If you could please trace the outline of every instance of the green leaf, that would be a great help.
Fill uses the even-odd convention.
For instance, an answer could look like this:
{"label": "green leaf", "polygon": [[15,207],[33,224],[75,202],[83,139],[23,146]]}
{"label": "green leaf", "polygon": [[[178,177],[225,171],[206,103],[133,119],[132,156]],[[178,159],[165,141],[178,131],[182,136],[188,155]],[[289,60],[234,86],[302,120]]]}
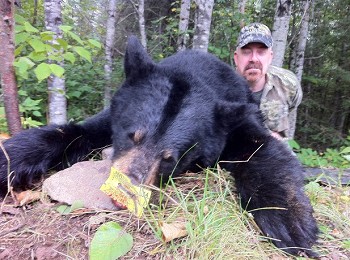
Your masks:
{"label": "green leaf", "polygon": [[22,24],[27,21],[26,20],[23,16],[22,16],[18,14],[15,14],[15,20],[16,24]]}
{"label": "green leaf", "polygon": [[78,200],[76,201],[74,201],[71,206],[71,210],[72,212],[78,209],[84,208],[84,203],[82,201]]}
{"label": "green leaf", "polygon": [[350,251],[350,240],[346,240],[343,242],[343,246],[345,249],[349,249]]}
{"label": "green leaf", "polygon": [[70,212],[70,207],[67,205],[61,205],[57,207],[56,210],[58,212],[62,215],[69,214]]}
{"label": "green leaf", "polygon": [[57,55],[58,53],[50,55],[48,57],[49,60],[58,62],[62,62],[63,61],[63,57],[60,53],[60,55]]}
{"label": "green leaf", "polygon": [[340,153],[340,154],[349,153],[350,153],[350,147],[347,147],[343,149]]}
{"label": "green leaf", "polygon": [[79,98],[81,96],[82,92],[77,90],[70,92],[69,95],[70,97],[74,97]]}
{"label": "green leaf", "polygon": [[63,54],[64,59],[69,61],[70,62],[72,63],[70,64],[74,64],[76,59],[73,53],[69,52],[67,52]]}
{"label": "green leaf", "polygon": [[343,156],[346,160],[350,161],[350,155],[343,155]]}
{"label": "green leaf", "polygon": [[51,70],[51,71],[54,75],[58,77],[62,77],[62,75],[63,75],[65,71],[64,68],[56,64],[50,64],[49,66]]}
{"label": "green leaf", "polygon": [[57,39],[57,41],[61,47],[65,50],[66,50],[68,46],[68,42],[62,39]]}
{"label": "green leaf", "polygon": [[41,82],[43,80],[48,78],[51,74],[51,70],[49,64],[45,63],[40,63],[34,70],[35,74],[39,82]]}
{"label": "green leaf", "polygon": [[80,37],[76,34],[70,31],[68,31],[69,36],[75,40],[80,44],[83,45],[84,44]]}
{"label": "green leaf", "polygon": [[54,39],[54,37],[55,33],[51,31],[45,31],[40,33],[41,37],[41,40],[44,41],[50,41]]}
{"label": "green leaf", "polygon": [[59,28],[60,30],[67,33],[67,32],[71,31],[73,27],[71,26],[64,25],[60,25]]}
{"label": "green leaf", "polygon": [[25,27],[21,25],[17,25],[16,23],[15,28],[15,33],[17,33],[25,31]]}
{"label": "green leaf", "polygon": [[17,60],[20,62],[26,63],[28,67],[28,68],[32,68],[35,64],[30,58],[26,57],[21,57]]}
{"label": "green leaf", "polygon": [[91,242],[89,253],[89,260],[113,260],[118,258],[124,255],[132,249],[133,243],[133,238],[130,234],[126,233],[118,223],[114,222],[108,222],[101,225],[96,232]]}
{"label": "green leaf", "polygon": [[46,49],[46,44],[44,44],[41,40],[35,39],[33,39],[29,41],[30,46],[36,51],[34,52],[44,52]]}
{"label": "green leaf", "polygon": [[75,51],[82,57],[84,58],[91,63],[91,55],[89,51],[82,47],[78,46],[79,47],[75,47],[74,50]]}
{"label": "green leaf", "polygon": [[24,47],[24,45],[21,45],[17,47],[14,52],[16,58],[19,54],[21,54],[22,51]]}
{"label": "green leaf", "polygon": [[53,35],[45,34],[46,35],[42,35],[41,38],[42,41],[52,41],[54,39]]}
{"label": "green leaf", "polygon": [[66,215],[71,213],[78,209],[83,208],[84,206],[82,201],[78,200],[78,201],[73,202],[71,206],[67,205],[60,205],[60,206],[56,208],[57,212],[58,212],[62,215]]}
{"label": "green leaf", "polygon": [[34,27],[28,22],[24,22],[24,26],[26,31],[29,32],[35,32],[35,33],[40,31]]}
{"label": "green leaf", "polygon": [[289,140],[288,143],[290,147],[298,150],[300,149],[300,145],[294,140]]}
{"label": "green leaf", "polygon": [[32,68],[35,64],[27,57],[21,57],[13,63],[16,69],[17,74],[21,77],[25,79],[29,78],[28,77],[28,69]]}
{"label": "green leaf", "polygon": [[46,60],[47,58],[45,53],[40,53],[32,52],[27,56],[34,61],[38,62]]}
{"label": "green leaf", "polygon": [[30,34],[26,32],[21,32],[16,34],[15,35],[15,44],[18,45],[21,43],[25,42],[30,36]]}
{"label": "green leaf", "polygon": [[89,39],[88,42],[92,45],[98,48],[99,50],[101,47],[101,43],[98,41],[93,39]]}
{"label": "green leaf", "polygon": [[33,115],[37,117],[41,117],[43,115],[38,111],[33,111]]}

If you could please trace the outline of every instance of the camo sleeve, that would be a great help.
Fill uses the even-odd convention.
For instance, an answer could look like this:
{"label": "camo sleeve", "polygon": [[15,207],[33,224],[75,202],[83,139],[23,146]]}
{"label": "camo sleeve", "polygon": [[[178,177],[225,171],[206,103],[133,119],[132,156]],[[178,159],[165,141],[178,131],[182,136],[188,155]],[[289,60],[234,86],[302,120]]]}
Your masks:
{"label": "camo sleeve", "polygon": [[289,113],[288,117],[289,123],[289,127],[287,136],[289,139],[293,139],[294,137],[296,125],[297,115],[297,109],[301,102],[303,97],[302,89],[300,84],[296,77],[295,78],[295,90],[296,90],[294,95],[290,97]]}
{"label": "camo sleeve", "polygon": [[282,137],[290,139],[294,137],[297,113],[297,109],[302,99],[302,90],[299,82],[295,74],[288,70],[270,65],[268,72],[266,84],[263,91],[260,107],[264,116],[266,125],[271,131],[279,133]]}

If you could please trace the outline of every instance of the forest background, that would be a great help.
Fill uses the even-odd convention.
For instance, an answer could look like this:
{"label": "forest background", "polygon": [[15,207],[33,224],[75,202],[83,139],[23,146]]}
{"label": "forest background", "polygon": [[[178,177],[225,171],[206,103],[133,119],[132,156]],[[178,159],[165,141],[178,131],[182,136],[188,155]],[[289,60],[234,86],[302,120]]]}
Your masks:
{"label": "forest background", "polygon": [[[16,24],[14,28],[15,45],[14,49],[15,59],[14,64],[21,122],[23,128],[35,127],[55,121],[49,110],[52,99],[52,93],[60,95],[65,101],[53,109],[66,111],[68,120],[79,121],[96,113],[108,105],[111,95],[123,81],[123,54],[127,36],[131,34],[138,35],[153,58],[159,60],[172,54],[182,48],[196,48],[196,28],[198,20],[198,5],[202,2],[205,10],[211,2],[212,9],[210,14],[208,51],[233,66],[233,53],[240,28],[245,24],[252,22],[262,22],[272,29],[276,45],[282,46],[283,51],[275,51],[275,55],[283,53],[279,65],[292,70],[300,77],[304,93],[304,97],[298,111],[296,140],[301,147],[312,148],[302,150],[309,157],[315,155],[315,149],[322,153],[332,148],[338,151],[350,145],[350,62],[348,58],[350,54],[350,1],[332,1],[308,0],[298,1],[254,0],[239,1],[229,0],[204,1],[110,0],[50,0],[36,0],[32,1],[9,1],[17,5],[14,12]],[[54,11],[55,5],[59,7],[60,22],[54,31],[50,25],[48,10]],[[7,122],[3,103],[5,95],[1,95],[0,114],[0,132],[7,132]],[[188,4],[188,23],[185,31],[180,25],[184,20],[180,15],[184,4]],[[64,88],[53,90],[51,85],[58,78]],[[285,41],[279,39],[278,30],[285,32],[286,37]]]}

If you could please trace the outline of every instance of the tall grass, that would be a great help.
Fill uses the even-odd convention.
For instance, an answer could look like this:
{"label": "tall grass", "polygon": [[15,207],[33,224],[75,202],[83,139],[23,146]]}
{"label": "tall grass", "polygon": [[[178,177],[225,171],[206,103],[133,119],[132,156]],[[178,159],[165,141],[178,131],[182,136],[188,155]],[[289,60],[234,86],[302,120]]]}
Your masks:
{"label": "tall grass", "polygon": [[260,235],[258,228],[255,224],[251,214],[240,207],[239,200],[234,192],[234,181],[226,172],[219,169],[205,169],[202,174],[188,174],[178,179],[170,180],[167,186],[159,190],[159,194],[150,205],[150,209],[146,215],[146,218],[155,235],[162,241],[162,236],[160,228],[161,223],[183,222],[188,233],[186,237],[176,239],[167,243],[163,243],[158,250],[161,254],[161,258],[166,259],[271,259],[278,256],[282,259],[288,256],[276,248]]}

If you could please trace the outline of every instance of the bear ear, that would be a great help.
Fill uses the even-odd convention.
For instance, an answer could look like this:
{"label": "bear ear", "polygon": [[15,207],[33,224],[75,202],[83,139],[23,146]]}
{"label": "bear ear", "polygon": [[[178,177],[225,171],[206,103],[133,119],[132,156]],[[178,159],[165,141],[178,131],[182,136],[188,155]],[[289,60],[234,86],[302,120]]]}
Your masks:
{"label": "bear ear", "polygon": [[124,68],[126,76],[126,78],[134,77],[138,77],[144,75],[148,73],[152,70],[155,65],[155,64],[147,53],[146,51],[136,36],[129,36],[125,54],[124,63]]}

